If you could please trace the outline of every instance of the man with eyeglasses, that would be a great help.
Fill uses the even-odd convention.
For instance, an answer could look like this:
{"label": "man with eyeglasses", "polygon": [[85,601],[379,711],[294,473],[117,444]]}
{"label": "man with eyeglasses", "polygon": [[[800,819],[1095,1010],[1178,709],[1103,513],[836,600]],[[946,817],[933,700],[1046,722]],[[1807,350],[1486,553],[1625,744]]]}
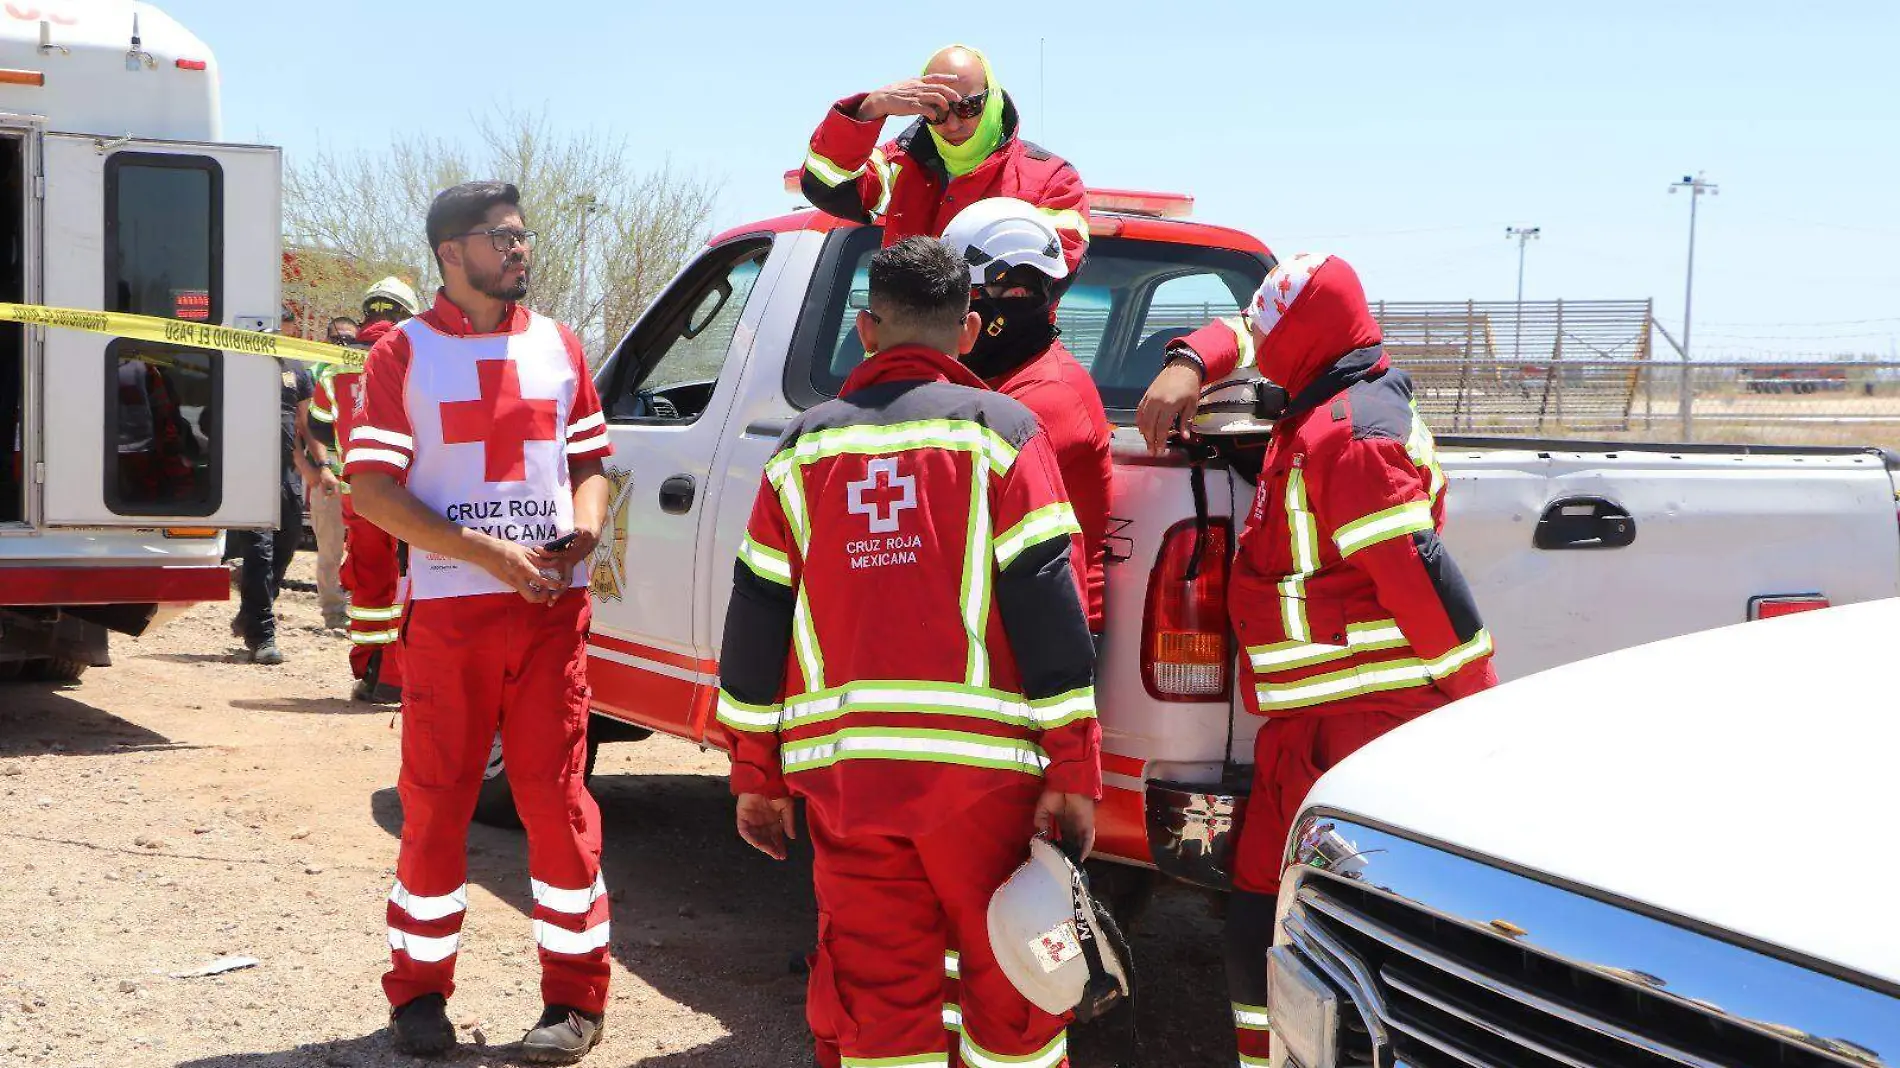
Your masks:
{"label": "man with eyeglasses", "polygon": [[[981,51],[954,44],[933,55],[921,76],[838,101],[812,136],[801,179],[802,191],[815,207],[831,215],[862,223],[881,222],[885,247],[914,235],[939,236],[962,208],[989,197],[1012,196],[1037,206],[1059,230],[1069,277],[1081,267],[1090,237],[1084,183],[1069,162],[1020,137],[1020,115]],[[886,118],[915,116],[918,120],[882,147],[877,143]]]}
{"label": "man with eyeglasses", "polygon": [[466,903],[466,832],[498,729],[516,806],[526,830],[545,1010],[520,1047],[529,1062],[573,1063],[600,1039],[608,985],[608,897],[600,871],[600,820],[583,778],[589,705],[584,642],[592,611],[584,568],[605,522],[610,490],[601,465],[610,450],[605,422],[575,333],[519,304],[528,293],[533,232],[525,228],[516,186],[489,181],[464,183],[436,195],[425,228],[444,282],[431,308],[391,329],[367,355],[361,415],[350,431],[345,466],[356,511],[410,547],[410,599],[405,614],[402,760],[398,786],[404,814],[397,878],[386,909],[392,966],[383,979],[395,1045],[406,1054],[441,1055],[456,1043],[446,1011]]}

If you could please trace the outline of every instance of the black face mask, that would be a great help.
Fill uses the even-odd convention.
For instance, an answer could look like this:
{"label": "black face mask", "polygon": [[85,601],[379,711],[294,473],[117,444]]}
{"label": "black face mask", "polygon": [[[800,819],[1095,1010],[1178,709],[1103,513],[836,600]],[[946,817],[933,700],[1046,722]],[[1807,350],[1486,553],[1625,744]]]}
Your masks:
{"label": "black face mask", "polygon": [[982,325],[972,350],[961,359],[978,377],[994,378],[1014,370],[1046,350],[1061,333],[1051,321],[1049,300],[1041,296],[998,298],[982,296],[972,299],[971,308],[981,317]]}

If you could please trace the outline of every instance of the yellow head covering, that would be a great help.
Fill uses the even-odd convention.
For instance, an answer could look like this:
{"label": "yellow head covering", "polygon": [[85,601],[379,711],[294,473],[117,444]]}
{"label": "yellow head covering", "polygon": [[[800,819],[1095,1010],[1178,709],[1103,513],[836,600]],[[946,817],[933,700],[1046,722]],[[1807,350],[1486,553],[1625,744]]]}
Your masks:
{"label": "yellow head covering", "polygon": [[1004,103],[1003,93],[988,59],[981,51],[966,45],[952,44],[938,53],[954,48],[962,49],[977,57],[983,68],[988,95],[975,133],[961,145],[952,145],[941,136],[935,126],[926,127],[951,177],[960,177],[976,169],[1002,144]]}

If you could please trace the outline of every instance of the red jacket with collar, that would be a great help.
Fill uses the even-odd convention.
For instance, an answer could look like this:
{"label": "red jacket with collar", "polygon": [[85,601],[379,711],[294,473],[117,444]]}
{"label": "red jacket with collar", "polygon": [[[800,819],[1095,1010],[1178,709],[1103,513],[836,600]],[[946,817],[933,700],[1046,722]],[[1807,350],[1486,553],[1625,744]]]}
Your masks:
{"label": "red jacket with collar", "polygon": [[1092,633],[1103,633],[1105,580],[1104,547],[1112,487],[1111,431],[1097,386],[1089,373],[1058,340],[1043,353],[1002,376],[986,380],[990,387],[1023,403],[1036,417],[1055,454],[1063,485],[1082,531],[1084,598]]}
{"label": "red jacket with collar", "polygon": [[[1437,462],[1432,435],[1414,409],[1409,376],[1391,367],[1359,282],[1349,265],[1337,258],[1299,256],[1276,267],[1248,315],[1266,337],[1256,361],[1262,374],[1289,391],[1289,409],[1274,426],[1251,511],[1239,539],[1229,607],[1252,683],[1246,694],[1252,711],[1269,716],[1375,709],[1420,713],[1495,684],[1491,642],[1468,586],[1441,541],[1446,480]],[[1206,364],[1208,382],[1220,379],[1254,356],[1248,327],[1236,320],[1207,326],[1180,342]]]}
{"label": "red jacket with collar", "polygon": [[838,399],[813,407],[794,420],[767,468],[738,557],[722,649],[718,717],[730,752],[734,793],[799,794],[831,834],[921,835],[957,817],[979,796],[1039,779],[1051,789],[1100,797],[1099,736],[1092,689],[1093,653],[1071,560],[1077,525],[1046,437],[1023,405],[992,391],[954,358],[908,345],[876,354],[849,377]]}
{"label": "red jacket with collar", "polygon": [[[323,442],[331,451],[332,467],[340,474],[350,432],[357,422],[361,411],[363,372],[335,365],[327,365],[318,372],[310,414],[314,423],[329,426],[331,437]],[[398,324],[385,320],[377,320],[363,326],[356,335],[357,346],[371,348]],[[349,492],[348,482],[339,485],[342,492]]]}
{"label": "red jacket with collar", "polygon": [[1060,233],[1071,277],[1079,270],[1090,240],[1085,189],[1077,172],[1067,161],[1018,136],[1019,118],[1012,100],[1004,93],[1003,142],[980,166],[960,177],[950,176],[922,119],[914,123],[894,139],[878,146],[883,120],[861,120],[855,117],[867,94],[851,96],[835,104],[812,137],[801,180],[802,191],[815,207],[832,215],[865,224],[881,218],[886,246],[914,235],[940,236],[959,211],[981,199],[1013,196],[1044,210]]}

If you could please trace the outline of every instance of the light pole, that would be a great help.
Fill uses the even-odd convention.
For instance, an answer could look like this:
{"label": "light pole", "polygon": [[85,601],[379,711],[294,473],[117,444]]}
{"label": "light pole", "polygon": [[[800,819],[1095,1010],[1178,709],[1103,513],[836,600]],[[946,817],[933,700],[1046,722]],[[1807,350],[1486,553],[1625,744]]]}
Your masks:
{"label": "light pole", "polygon": [[588,236],[590,216],[601,209],[596,197],[591,192],[582,194],[574,200],[581,213],[579,249],[580,266],[579,281],[581,319],[579,333],[584,346],[587,342],[587,327],[590,316],[587,281],[588,269]]}
{"label": "light pole", "polygon": [[1515,325],[1513,357],[1521,360],[1521,342],[1523,289],[1526,247],[1529,241],[1540,237],[1541,227],[1525,227],[1507,226],[1506,231],[1507,240],[1514,238],[1519,242],[1519,256],[1516,299],[1514,314]]}
{"label": "light pole", "polygon": [[1671,184],[1669,191],[1672,195],[1679,189],[1689,189],[1691,206],[1685,292],[1683,334],[1680,349],[1683,363],[1679,393],[1680,434],[1685,442],[1692,440],[1693,389],[1690,366],[1692,306],[1697,212],[1697,203],[1702,195],[1719,195],[1719,188],[1715,183],[1707,181],[1702,171],[1693,176],[1684,176],[1681,181]]}

